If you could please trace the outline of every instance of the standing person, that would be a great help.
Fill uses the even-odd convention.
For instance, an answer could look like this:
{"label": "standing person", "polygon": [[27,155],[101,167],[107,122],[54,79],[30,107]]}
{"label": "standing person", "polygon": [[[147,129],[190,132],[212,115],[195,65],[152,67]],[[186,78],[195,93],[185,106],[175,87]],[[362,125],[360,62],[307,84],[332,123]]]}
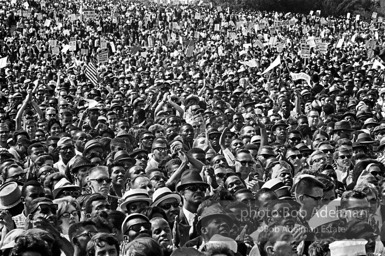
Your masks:
{"label": "standing person", "polygon": [[199,205],[203,202],[206,190],[208,189],[209,185],[203,181],[198,171],[191,170],[187,170],[182,174],[180,183],[176,187],[176,189],[183,198],[183,204],[175,223],[177,231],[179,235],[179,240],[176,245],[182,246],[189,240],[197,237],[197,231],[196,226],[198,221],[198,217],[197,213]]}

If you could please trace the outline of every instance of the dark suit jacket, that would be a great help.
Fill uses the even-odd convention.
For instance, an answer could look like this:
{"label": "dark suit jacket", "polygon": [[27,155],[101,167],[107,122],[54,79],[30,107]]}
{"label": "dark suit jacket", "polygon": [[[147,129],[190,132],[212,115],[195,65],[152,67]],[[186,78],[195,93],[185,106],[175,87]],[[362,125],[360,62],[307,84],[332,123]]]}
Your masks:
{"label": "dark suit jacket", "polygon": [[[190,226],[186,217],[183,211],[183,208],[180,209],[179,217],[177,225],[178,225],[177,228],[178,236],[177,241],[178,241],[177,245],[182,246],[188,241],[199,236],[198,235],[195,231],[190,237],[189,233],[191,226]],[[196,226],[195,229],[193,230],[196,230]]]}

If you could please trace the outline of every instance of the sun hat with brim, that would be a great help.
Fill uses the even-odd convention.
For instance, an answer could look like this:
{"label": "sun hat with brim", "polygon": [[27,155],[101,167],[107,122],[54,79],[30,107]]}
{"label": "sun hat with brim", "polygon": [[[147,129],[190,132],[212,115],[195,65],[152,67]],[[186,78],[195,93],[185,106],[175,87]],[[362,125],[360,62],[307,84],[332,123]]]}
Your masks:
{"label": "sun hat with brim", "polygon": [[273,147],[269,146],[264,146],[261,148],[261,152],[260,150],[259,155],[264,155],[275,156],[274,149]]}
{"label": "sun hat with brim", "polygon": [[135,202],[146,202],[150,205],[152,201],[148,194],[147,190],[143,189],[131,189],[124,194],[122,198],[123,198],[121,205],[120,203],[120,208],[124,211],[126,211],[128,203],[129,204]]}
{"label": "sun hat with brim", "polygon": [[15,182],[8,182],[1,185],[0,190],[0,210],[7,210],[12,208],[19,204],[21,201],[21,191],[17,183]]}
{"label": "sun hat with brim", "polygon": [[0,250],[3,251],[7,249],[10,249],[14,247],[16,243],[17,242],[15,242],[17,238],[25,233],[25,230],[23,229],[14,229],[10,231],[5,235],[5,236],[2,243],[3,245]]}
{"label": "sun hat with brim", "polygon": [[70,167],[70,171],[73,173],[76,170],[83,167],[90,167],[90,168],[95,166],[95,165],[91,163],[88,159],[81,156],[78,156]]}
{"label": "sun hat with brim", "polygon": [[96,139],[93,139],[89,141],[85,144],[84,149],[83,155],[89,150],[93,148],[98,147],[102,148],[103,147],[101,143]]}
{"label": "sun hat with brim", "polygon": [[209,185],[203,181],[202,177],[201,177],[199,172],[194,170],[189,169],[184,172],[183,173],[179,182],[176,187],[176,191],[180,191],[185,187],[189,185],[202,185],[208,187],[209,187]]}
{"label": "sun hat with brim", "polygon": [[142,219],[150,223],[148,217],[143,214],[137,213],[133,213],[129,215],[124,219],[124,220],[121,227],[122,234],[125,234],[130,227],[131,226],[127,226],[127,224],[130,220],[135,219]]}
{"label": "sun hat with brim", "polygon": [[162,202],[168,199],[176,199],[180,204],[181,200],[181,196],[179,194],[175,193],[174,193],[168,188],[167,187],[163,187],[156,190],[155,191],[153,194],[152,199],[153,197],[153,204],[152,202],[151,206],[157,206]]}
{"label": "sun hat with brim", "polygon": [[273,178],[275,179],[271,179],[267,181],[263,184],[262,188],[266,188],[271,190],[274,191],[279,189],[285,186],[284,185],[284,184],[281,179],[277,178]]}
{"label": "sun hat with brim", "polygon": [[226,219],[226,223],[231,227],[232,225],[230,224],[234,222],[231,216],[227,213],[226,212],[224,208],[217,203],[216,203],[204,209],[199,217],[197,224],[197,227],[199,231],[203,221],[214,218],[222,218]]}
{"label": "sun hat with brim", "polygon": [[369,119],[365,120],[363,125],[362,127],[364,130],[367,126],[373,124],[371,125],[376,125],[376,127],[379,123],[373,118],[367,118]]}
{"label": "sun hat with brim", "polygon": [[79,190],[80,192],[81,188],[79,186],[71,184],[66,178],[62,178],[55,184],[54,189],[52,192],[54,200],[63,190],[72,190],[70,191]]}

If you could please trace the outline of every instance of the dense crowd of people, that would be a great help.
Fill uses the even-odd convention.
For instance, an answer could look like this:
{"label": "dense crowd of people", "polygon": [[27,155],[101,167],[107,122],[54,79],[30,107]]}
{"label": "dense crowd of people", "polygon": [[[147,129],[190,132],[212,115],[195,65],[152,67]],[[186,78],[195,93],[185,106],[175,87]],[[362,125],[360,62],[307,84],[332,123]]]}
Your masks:
{"label": "dense crowd of people", "polygon": [[385,67],[383,63],[384,27],[382,18],[375,14],[367,22],[359,16],[325,17],[318,11],[304,14],[235,10],[201,2],[171,1],[140,2],[110,1],[27,1],[11,0],[0,4],[0,197],[0,255],[25,256],[133,256],[204,255],[208,256],[385,255],[385,184]]}

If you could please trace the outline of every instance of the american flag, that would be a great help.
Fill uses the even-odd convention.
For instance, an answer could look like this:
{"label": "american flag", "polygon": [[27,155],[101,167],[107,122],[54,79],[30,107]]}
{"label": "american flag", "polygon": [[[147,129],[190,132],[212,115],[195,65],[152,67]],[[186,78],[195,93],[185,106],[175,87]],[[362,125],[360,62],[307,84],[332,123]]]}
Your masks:
{"label": "american flag", "polygon": [[95,85],[93,86],[97,86],[98,82],[98,75],[96,67],[92,61],[90,61],[87,66],[85,72],[86,77]]}

